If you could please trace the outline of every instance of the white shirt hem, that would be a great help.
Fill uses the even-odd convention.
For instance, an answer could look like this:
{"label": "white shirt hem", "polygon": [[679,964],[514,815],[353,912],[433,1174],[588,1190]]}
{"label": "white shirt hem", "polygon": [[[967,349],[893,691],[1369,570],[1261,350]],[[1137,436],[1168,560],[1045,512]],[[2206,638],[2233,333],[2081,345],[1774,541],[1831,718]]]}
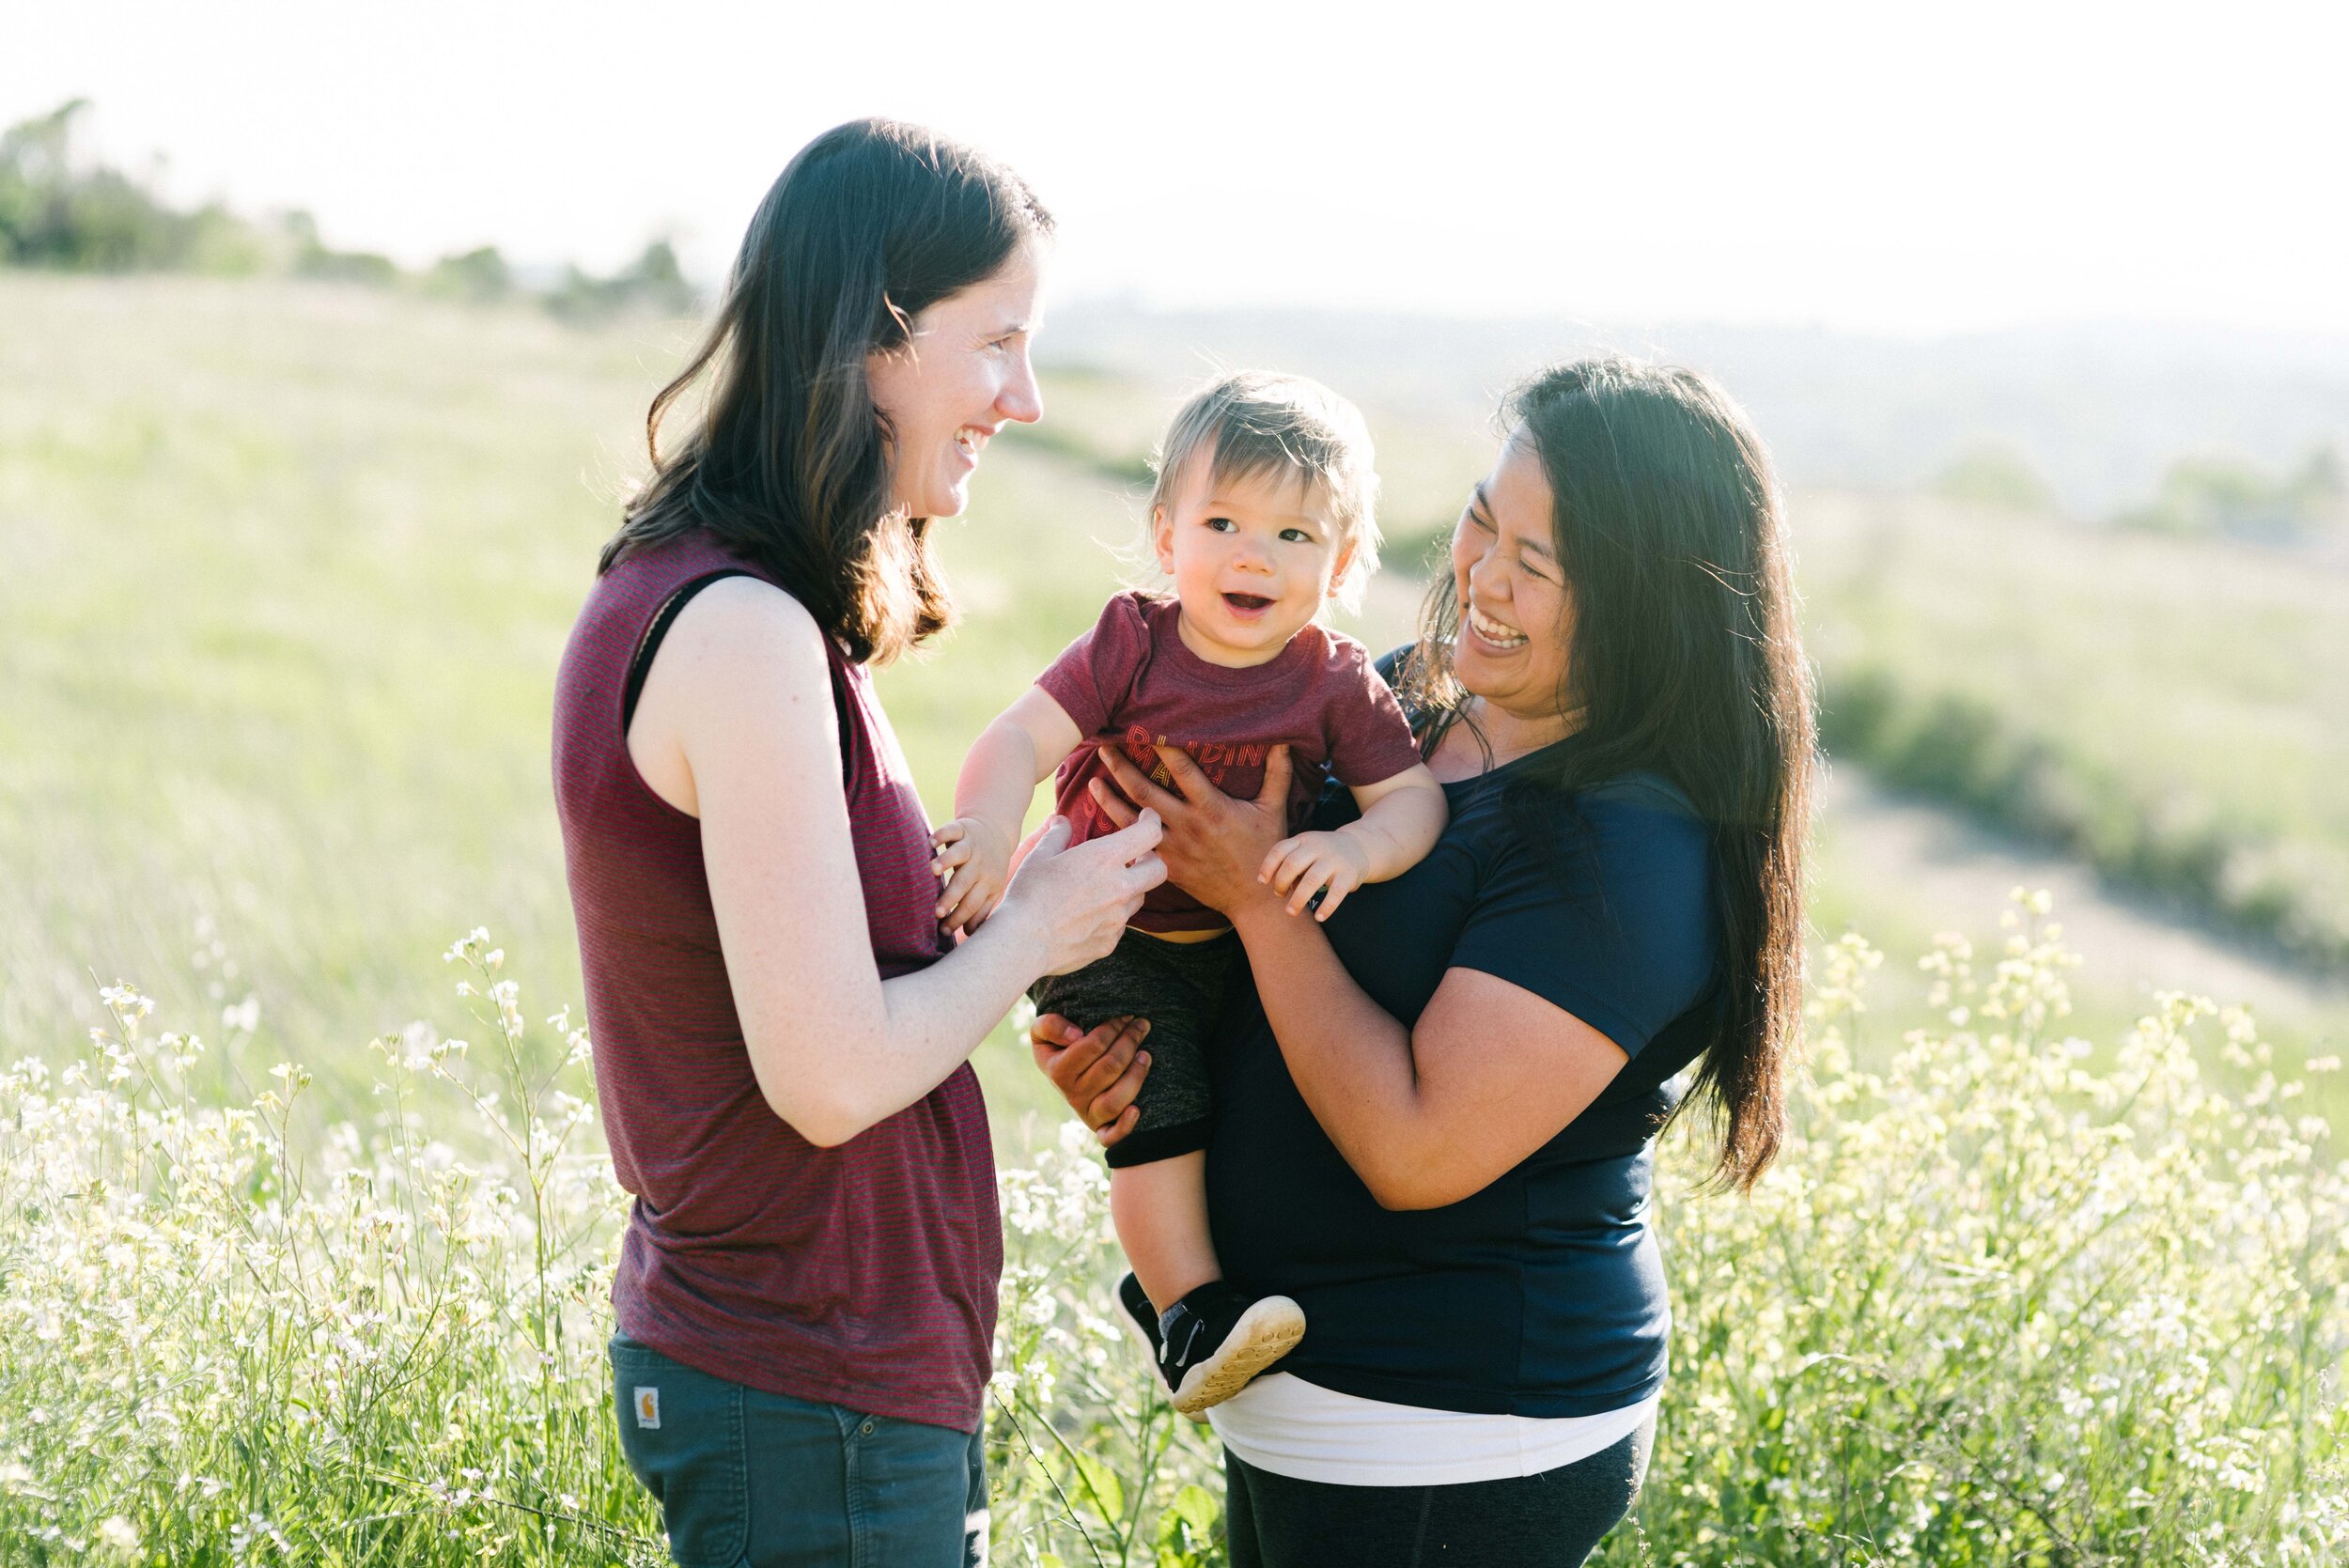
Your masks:
{"label": "white shirt hem", "polygon": [[1638,1429],[1657,1409],[1661,1392],[1616,1410],[1591,1416],[1539,1418],[1440,1410],[1372,1400],[1328,1389],[1283,1373],[1259,1378],[1235,1397],[1208,1412],[1215,1432],[1231,1452],[1253,1467],[1293,1479],[1346,1485],[1408,1486],[1460,1483],[1527,1477],[1578,1462],[1614,1445]]}

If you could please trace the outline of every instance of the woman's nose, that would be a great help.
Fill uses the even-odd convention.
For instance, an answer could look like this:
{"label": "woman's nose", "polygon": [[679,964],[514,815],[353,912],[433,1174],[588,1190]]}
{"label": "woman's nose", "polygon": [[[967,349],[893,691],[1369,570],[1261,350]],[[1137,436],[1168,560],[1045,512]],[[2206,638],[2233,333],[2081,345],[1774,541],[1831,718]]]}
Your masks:
{"label": "woman's nose", "polygon": [[1487,545],[1477,553],[1470,563],[1469,573],[1470,584],[1481,596],[1497,598],[1505,597],[1507,572],[1499,569],[1500,552],[1497,545]]}
{"label": "woman's nose", "polygon": [[1042,416],[1043,405],[1040,388],[1024,349],[1019,355],[1009,379],[1000,394],[996,405],[997,411],[1007,420],[1023,423],[1034,423]]}

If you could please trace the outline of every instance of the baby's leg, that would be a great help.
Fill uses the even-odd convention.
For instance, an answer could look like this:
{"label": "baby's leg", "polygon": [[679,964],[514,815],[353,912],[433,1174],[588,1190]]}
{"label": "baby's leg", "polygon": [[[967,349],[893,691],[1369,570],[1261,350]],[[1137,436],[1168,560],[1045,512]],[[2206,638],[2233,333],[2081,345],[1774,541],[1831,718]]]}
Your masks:
{"label": "baby's leg", "polygon": [[1109,1148],[1112,1219],[1135,1274],[1158,1312],[1171,1307],[1198,1286],[1221,1278],[1206,1210],[1204,1153],[1211,1128],[1211,1092],[1206,1050],[1206,1036],[1220,1015],[1231,970],[1240,961],[1237,939],[1228,934],[1207,942],[1175,942],[1129,929],[1111,955],[1071,974],[1040,980],[1031,993],[1040,1010],[1058,1012],[1083,1029],[1125,1013],[1148,1018],[1150,1068],[1137,1099],[1138,1122],[1126,1137]]}
{"label": "baby's leg", "polygon": [[1222,1277],[1211,1238],[1206,1194],[1206,1155],[1203,1149],[1147,1163],[1113,1168],[1110,1174],[1112,1214],[1120,1243],[1148,1299],[1162,1312],[1202,1284]]}

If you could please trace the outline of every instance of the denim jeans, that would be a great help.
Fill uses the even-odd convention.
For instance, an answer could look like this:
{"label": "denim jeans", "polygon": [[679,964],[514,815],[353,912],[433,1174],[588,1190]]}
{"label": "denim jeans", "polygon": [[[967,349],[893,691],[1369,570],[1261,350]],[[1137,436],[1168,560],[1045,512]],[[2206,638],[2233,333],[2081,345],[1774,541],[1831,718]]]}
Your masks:
{"label": "denim jeans", "polygon": [[684,1366],[622,1333],[610,1343],[620,1439],[630,1468],[661,1505],[672,1557],[681,1568],[985,1568],[988,1546],[988,1505],[982,1436],[759,1391]]}

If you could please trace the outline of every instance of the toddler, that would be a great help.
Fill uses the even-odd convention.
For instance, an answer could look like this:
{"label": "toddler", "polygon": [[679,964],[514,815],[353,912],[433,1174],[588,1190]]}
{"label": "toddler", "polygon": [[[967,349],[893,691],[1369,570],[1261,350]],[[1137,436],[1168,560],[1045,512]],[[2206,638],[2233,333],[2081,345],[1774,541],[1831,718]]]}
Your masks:
{"label": "toddler", "polygon": [[[957,782],[955,819],[936,831],[943,923],[973,927],[1000,900],[1034,788],[1057,769],[1056,809],[1071,822],[1071,843],[1112,829],[1087,791],[1110,745],[1171,788],[1158,748],[1182,749],[1225,794],[1253,798],[1273,746],[1289,745],[1294,767],[1287,837],[1268,853],[1263,871],[1286,897],[1316,893],[1325,921],[1359,884],[1400,876],[1430,849],[1447,820],[1443,792],[1423,762],[1403,714],[1359,643],[1317,624],[1326,602],[1355,594],[1376,566],[1375,480],[1368,431],[1352,405],[1302,378],[1243,372],[1213,384],[1179,411],[1159,455],[1150,510],[1151,543],[1174,597],[1124,593],[974,744]],[[1150,1063],[1134,1128],[1109,1151],[1113,1221],[1134,1271],[1120,1286],[1124,1306],[1154,1346],[1177,1407],[1192,1416],[1230,1396],[1302,1337],[1302,1311],[1286,1296],[1252,1297],[1221,1278],[1207,1222],[1205,1162],[1211,1106],[1203,1049],[1241,944],[1221,917],[1169,884],[1153,891],[1112,955],[1070,974],[1045,978],[1030,992],[1038,1006],[1087,1029],[1128,1013],[1148,1018]],[[1350,788],[1362,815],[1335,832],[1295,832],[1330,776]]]}

